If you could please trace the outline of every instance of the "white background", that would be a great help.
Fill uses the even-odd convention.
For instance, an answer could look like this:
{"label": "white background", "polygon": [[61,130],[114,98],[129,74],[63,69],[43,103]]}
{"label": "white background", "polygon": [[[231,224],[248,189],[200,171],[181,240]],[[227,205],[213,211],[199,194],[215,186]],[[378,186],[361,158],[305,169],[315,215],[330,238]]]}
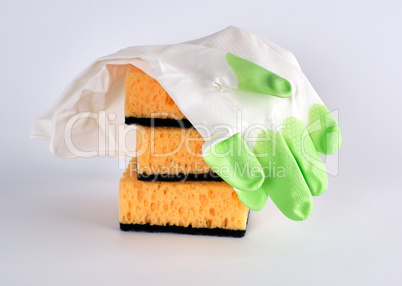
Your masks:
{"label": "white background", "polygon": [[[402,96],[400,86],[402,79],[402,1],[206,1],[39,1],[10,1],[2,1],[0,12],[1,147],[0,252],[0,285],[139,285],[143,284],[258,285],[401,285],[402,251],[401,211],[402,189],[400,182],[402,153],[401,116]],[[117,161],[109,158],[59,159],[50,154],[47,141],[28,139],[33,118],[48,108],[72,78],[97,58],[132,45],[165,44],[181,42],[209,35],[230,25],[239,26],[293,51],[307,76],[330,110],[338,109],[344,144],[339,153],[339,175],[329,177],[329,189],[324,195],[314,198],[314,213],[304,223],[287,220],[270,201],[264,211],[251,214],[247,235],[241,239],[163,234],[127,233],[119,231],[118,216],[118,182],[123,171],[119,170]]]}

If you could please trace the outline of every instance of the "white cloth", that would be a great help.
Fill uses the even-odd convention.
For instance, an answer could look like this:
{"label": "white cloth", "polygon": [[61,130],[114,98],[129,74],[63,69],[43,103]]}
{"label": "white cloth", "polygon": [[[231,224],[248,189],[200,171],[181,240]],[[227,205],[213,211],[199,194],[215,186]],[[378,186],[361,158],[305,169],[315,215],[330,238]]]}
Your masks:
{"label": "white cloth", "polygon": [[[182,44],[163,46],[148,46],[130,47],[97,60],[81,73],[69,84],[53,107],[34,121],[31,134],[32,138],[49,139],[51,152],[60,157],[66,158],[95,156],[130,157],[135,155],[135,136],[134,127],[124,126],[124,84],[123,80],[129,64],[135,65],[159,81],[168,92],[184,114],[197,129],[205,139],[211,134],[205,133],[205,127],[211,131],[217,124],[225,124],[232,128],[228,134],[218,134],[222,138],[241,132],[252,124],[262,124],[268,127],[280,125],[287,116],[295,116],[307,122],[307,108],[315,103],[321,102],[302,72],[293,54],[278,46],[251,33],[235,27],[229,27],[224,30],[210,36]],[[284,99],[264,95],[263,100],[253,93],[243,93],[237,97],[237,80],[224,58],[225,51],[253,62],[290,81],[294,90],[292,98]],[[312,96],[302,98],[296,93],[308,93]],[[239,124],[239,111],[241,111],[241,123]]]}

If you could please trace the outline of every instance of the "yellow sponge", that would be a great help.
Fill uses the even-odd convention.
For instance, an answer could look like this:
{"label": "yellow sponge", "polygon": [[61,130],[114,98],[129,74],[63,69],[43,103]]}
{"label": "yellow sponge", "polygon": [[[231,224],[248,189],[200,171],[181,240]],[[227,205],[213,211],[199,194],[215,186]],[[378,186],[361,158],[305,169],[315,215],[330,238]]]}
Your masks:
{"label": "yellow sponge", "polygon": [[177,182],[163,182],[157,181],[153,182],[141,181],[137,179],[135,158],[133,159],[124,173],[119,186],[119,218],[122,230],[129,230],[134,229],[143,230],[155,231],[151,226],[157,226],[156,231],[173,231],[168,227],[174,227],[174,232],[237,236],[243,236],[246,229],[249,210],[239,199],[233,188],[224,181],[218,182],[193,181]]}
{"label": "yellow sponge", "polygon": [[191,128],[185,129],[169,127],[159,127],[151,128],[149,127],[137,126],[137,143],[136,147],[137,153],[137,170],[139,174],[147,175],[152,174],[168,174],[172,175],[183,174],[203,174],[212,172],[211,168],[206,164],[202,157],[202,146],[205,141],[197,131]]}
{"label": "yellow sponge", "polygon": [[[134,66],[130,65],[127,72],[125,80],[125,117],[146,118],[153,118],[155,117],[160,118],[185,119],[185,117],[173,100],[158,82],[138,68]],[[158,115],[152,115],[156,113]]]}

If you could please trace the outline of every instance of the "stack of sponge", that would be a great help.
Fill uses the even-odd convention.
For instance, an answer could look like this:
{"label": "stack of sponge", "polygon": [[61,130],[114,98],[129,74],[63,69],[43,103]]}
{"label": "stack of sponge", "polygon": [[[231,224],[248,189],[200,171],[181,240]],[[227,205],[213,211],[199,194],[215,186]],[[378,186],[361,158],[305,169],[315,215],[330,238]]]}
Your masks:
{"label": "stack of sponge", "polygon": [[119,211],[120,229],[125,230],[156,232],[172,232],[190,234],[197,234],[240,237],[245,235],[248,220],[249,210],[239,199],[233,188],[212,171],[202,158],[202,147],[204,140],[182,113],[169,95],[157,81],[135,66],[129,66],[125,81],[125,124],[137,124],[136,146],[137,157],[132,159],[122,177],[119,188]]}

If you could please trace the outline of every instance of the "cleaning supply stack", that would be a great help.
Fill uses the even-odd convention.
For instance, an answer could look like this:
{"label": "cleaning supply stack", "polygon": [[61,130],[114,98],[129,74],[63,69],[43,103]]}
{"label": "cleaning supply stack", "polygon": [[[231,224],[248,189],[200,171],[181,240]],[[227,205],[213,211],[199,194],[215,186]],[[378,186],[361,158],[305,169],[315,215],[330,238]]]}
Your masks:
{"label": "cleaning supply stack", "polygon": [[119,192],[119,212],[120,228],[125,231],[170,232],[189,234],[211,235],[241,237],[245,235],[248,220],[249,210],[239,199],[233,188],[219,177],[204,161],[202,157],[202,147],[204,140],[194,127],[185,117],[170,96],[157,81],[136,67],[130,66],[127,72],[125,82],[125,124],[136,124],[136,147],[137,157],[131,160],[120,181]]}

